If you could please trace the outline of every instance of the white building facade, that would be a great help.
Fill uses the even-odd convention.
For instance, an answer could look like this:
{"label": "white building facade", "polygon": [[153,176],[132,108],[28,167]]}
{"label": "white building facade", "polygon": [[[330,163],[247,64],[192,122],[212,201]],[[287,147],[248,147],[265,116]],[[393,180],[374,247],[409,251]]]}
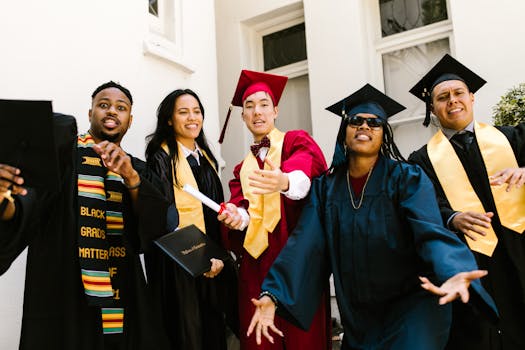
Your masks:
{"label": "white building facade", "polygon": [[[155,127],[155,111],[162,98],[176,88],[191,88],[199,94],[206,109],[205,131],[213,149],[224,161],[223,184],[226,189],[234,166],[244,157],[252,140],[240,117],[240,109],[234,109],[223,146],[216,142],[242,68],[286,75],[290,78],[282,100],[278,126],[283,130],[302,128],[312,133],[330,163],[340,119],[324,109],[368,82],[408,106],[407,111],[392,120],[397,142],[405,156],[428,140],[435,128],[423,129],[422,123],[424,108],[422,103],[408,93],[409,88],[447,51],[489,82],[476,94],[475,115],[479,121],[491,123],[491,109],[506,90],[525,81],[525,25],[522,18],[525,8],[525,2],[518,0],[501,0],[495,5],[493,1],[437,0],[215,0],[125,0],[103,1],[30,0],[23,2],[4,1],[0,6],[0,99],[52,99],[54,110],[77,117],[80,131],[87,131],[91,92],[99,85],[112,79],[131,89],[135,102],[133,108],[134,122],[123,142],[124,149],[139,157],[144,158],[145,138]],[[0,279],[0,349],[17,349],[23,298],[25,256],[23,254]]]}

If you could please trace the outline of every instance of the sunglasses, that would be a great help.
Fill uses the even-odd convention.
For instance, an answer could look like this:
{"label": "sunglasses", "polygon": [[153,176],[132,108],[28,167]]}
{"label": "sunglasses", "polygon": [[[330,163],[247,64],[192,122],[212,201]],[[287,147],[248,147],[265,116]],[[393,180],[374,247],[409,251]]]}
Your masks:
{"label": "sunglasses", "polygon": [[383,126],[384,122],[382,119],[378,118],[365,118],[358,116],[353,116],[348,118],[348,125],[352,126],[353,127],[358,127],[362,125],[366,121],[367,125],[371,128],[379,128]]}

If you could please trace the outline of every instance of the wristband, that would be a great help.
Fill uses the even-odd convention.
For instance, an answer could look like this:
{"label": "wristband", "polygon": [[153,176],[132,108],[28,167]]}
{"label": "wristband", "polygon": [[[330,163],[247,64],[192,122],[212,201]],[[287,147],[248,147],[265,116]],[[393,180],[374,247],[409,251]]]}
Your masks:
{"label": "wristband", "polygon": [[127,182],[123,181],[124,186],[129,190],[133,190],[139,188],[139,187],[141,184],[141,180],[140,177],[138,183],[134,184],[136,185],[131,186],[125,183]]}
{"label": "wristband", "polygon": [[260,299],[265,296],[269,297],[272,301],[274,303],[276,310],[278,305],[278,301],[277,299],[271,292],[267,291],[264,291],[260,293],[258,299]]}

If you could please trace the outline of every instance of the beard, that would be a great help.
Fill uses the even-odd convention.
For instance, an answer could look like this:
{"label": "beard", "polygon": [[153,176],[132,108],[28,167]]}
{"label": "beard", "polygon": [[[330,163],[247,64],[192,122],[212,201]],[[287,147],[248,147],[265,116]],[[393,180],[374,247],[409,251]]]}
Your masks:
{"label": "beard", "polygon": [[115,143],[121,139],[121,133],[111,134],[113,135],[108,134],[104,132],[101,132],[101,139],[111,142]]}
{"label": "beard", "polygon": [[116,143],[120,141],[123,136],[123,132],[118,132],[114,134],[110,134],[98,128],[91,127],[88,131],[92,134],[91,135],[100,140],[107,141],[114,143]]}

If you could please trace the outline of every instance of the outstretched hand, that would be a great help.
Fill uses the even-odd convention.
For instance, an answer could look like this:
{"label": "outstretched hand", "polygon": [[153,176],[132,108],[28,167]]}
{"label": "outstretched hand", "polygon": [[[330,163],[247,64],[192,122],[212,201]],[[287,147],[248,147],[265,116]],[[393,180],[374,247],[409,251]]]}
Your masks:
{"label": "outstretched hand", "polygon": [[250,186],[252,186],[256,189],[252,193],[262,195],[277,192],[283,191],[287,191],[289,187],[289,180],[287,174],[282,172],[280,168],[273,163],[267,156],[265,159],[265,163],[269,165],[270,170],[259,169],[255,170],[253,174],[248,177],[250,181]]}
{"label": "outstretched hand", "polygon": [[467,303],[470,295],[468,289],[472,281],[478,279],[487,275],[489,273],[485,270],[474,270],[472,271],[458,273],[447,280],[439,287],[436,286],[425,277],[419,277],[420,281],[422,282],[421,287],[426,290],[441,297],[438,304],[443,305],[452,301],[460,297],[463,303]]}
{"label": "outstretched hand", "polygon": [[261,333],[270,343],[274,344],[274,339],[269,332],[269,328],[275,333],[282,337],[285,335],[275,326],[274,322],[276,306],[268,296],[264,296],[260,299],[250,299],[256,308],[251,320],[246,336],[250,336],[255,329],[256,341],[259,346],[262,342]]}

